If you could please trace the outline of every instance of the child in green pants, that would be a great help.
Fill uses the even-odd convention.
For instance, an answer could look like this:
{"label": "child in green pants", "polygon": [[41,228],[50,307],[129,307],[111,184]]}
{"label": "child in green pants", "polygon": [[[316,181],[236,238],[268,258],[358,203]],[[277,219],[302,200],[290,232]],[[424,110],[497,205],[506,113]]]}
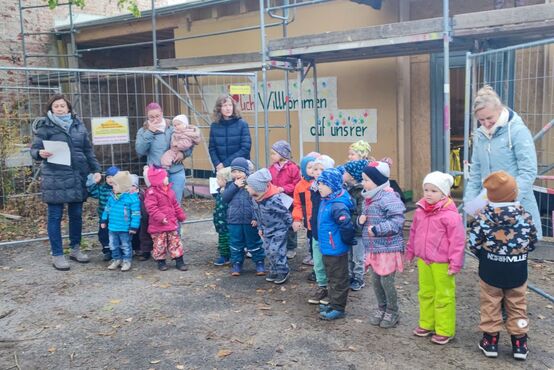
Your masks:
{"label": "child in green pants", "polygon": [[228,206],[222,199],[222,194],[227,182],[232,180],[230,167],[226,167],[217,171],[216,177],[218,186],[217,192],[214,196],[215,198],[215,205],[213,213],[213,220],[216,231],[218,234],[218,248],[219,256],[213,263],[217,266],[221,266],[230,264],[230,258],[229,235],[227,225],[227,212]]}

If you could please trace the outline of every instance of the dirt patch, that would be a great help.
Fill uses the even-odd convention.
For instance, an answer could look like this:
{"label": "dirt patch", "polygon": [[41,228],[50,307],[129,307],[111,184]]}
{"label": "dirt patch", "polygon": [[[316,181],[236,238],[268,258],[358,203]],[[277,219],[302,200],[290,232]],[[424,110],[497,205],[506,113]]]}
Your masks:
{"label": "dirt patch", "polygon": [[[39,368],[44,369],[201,369],[212,368],[255,369],[280,367],[302,369],[336,369],[403,368],[470,369],[494,366],[505,369],[520,369],[522,364],[512,359],[508,334],[501,333],[499,359],[488,360],[477,350],[479,309],[476,261],[468,259],[464,269],[457,279],[458,306],[457,337],[447,346],[432,345],[429,340],[412,337],[411,331],[417,323],[417,271],[410,267],[396,278],[402,314],[400,324],[394,329],[384,330],[370,326],[367,321],[375,300],[369,281],[364,289],[350,294],[347,319],[331,323],[319,321],[316,306],[307,304],[307,298],[316,286],[306,281],[308,269],[299,263],[306,252],[304,247],[292,263],[292,278],[282,288],[254,275],[254,265],[247,260],[244,276],[232,279],[227,268],[214,267],[211,263],[216,253],[216,235],[210,222],[186,225],[184,235],[189,272],[158,271],[153,261],[134,262],[130,273],[108,271],[97,247],[92,251],[93,261],[85,265],[72,263],[70,272],[56,272],[50,265],[48,244],[39,243],[0,249],[0,369],[16,368],[15,355],[21,369]],[[531,325],[529,358],[524,367],[534,369],[554,368],[553,310],[550,302],[532,292],[528,294]],[[530,281],[552,294],[553,263],[531,262]],[[202,218],[210,213],[207,207],[204,211],[190,210],[190,219]]]}

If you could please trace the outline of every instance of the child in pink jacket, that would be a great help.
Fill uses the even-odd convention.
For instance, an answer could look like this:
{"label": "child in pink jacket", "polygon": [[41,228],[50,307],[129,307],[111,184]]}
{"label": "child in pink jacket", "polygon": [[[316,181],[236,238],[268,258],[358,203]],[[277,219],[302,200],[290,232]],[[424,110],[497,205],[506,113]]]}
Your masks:
{"label": "child in pink jacket", "polygon": [[175,260],[177,269],[184,271],[188,270],[183,261],[183,248],[178,230],[180,226],[180,222],[185,222],[186,216],[176,198],[175,192],[171,188],[171,184],[169,184],[168,175],[165,169],[152,166],[145,169],[144,176],[150,184],[146,192],[144,203],[149,216],[148,231],[151,235],[153,242],[153,248],[152,255],[158,264],[158,269],[163,271],[167,270],[166,259],[166,254],[169,254],[171,258]]}
{"label": "child in pink jacket", "polygon": [[460,271],[463,265],[464,257],[465,233],[461,216],[458,212],[455,204],[449,196],[453,180],[451,175],[437,171],[429,174],[424,178],[423,184],[424,196],[417,204],[417,208],[410,231],[410,236],[405,256],[410,262],[414,257],[418,257],[419,290],[418,295],[420,310],[419,326],[413,332],[415,336],[425,337],[432,335],[431,341],[437,344],[447,344],[455,334],[456,314],[455,292],[456,288],[454,275]]}
{"label": "child in pink jacket", "polygon": [[[294,189],[301,179],[301,174],[298,165],[291,160],[291,148],[289,143],[284,140],[279,140],[272,145],[270,157],[273,164],[268,168],[272,177],[271,183],[277,187],[281,193],[284,193],[292,198],[294,194]],[[288,232],[287,237],[287,258],[293,258],[296,256],[297,240],[297,234],[291,227]]]}

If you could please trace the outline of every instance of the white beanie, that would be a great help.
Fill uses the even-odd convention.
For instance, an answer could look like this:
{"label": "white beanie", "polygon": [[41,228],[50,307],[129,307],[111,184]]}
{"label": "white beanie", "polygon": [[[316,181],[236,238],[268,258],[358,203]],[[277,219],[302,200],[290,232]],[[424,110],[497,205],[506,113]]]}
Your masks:
{"label": "white beanie", "polygon": [[326,155],[321,155],[321,156],[317,158],[314,162],[314,164],[320,164],[323,166],[324,170],[327,169],[334,168],[335,164],[335,162],[330,156]]}
{"label": "white beanie", "polygon": [[186,115],[180,114],[182,115],[178,115],[173,118],[173,122],[177,121],[181,122],[184,126],[188,126],[189,125],[189,121]]}
{"label": "white beanie", "polygon": [[423,185],[430,184],[434,185],[440,189],[442,193],[446,196],[450,196],[450,190],[454,182],[454,178],[449,174],[444,173],[439,171],[435,171],[430,173],[425,177],[423,181]]}

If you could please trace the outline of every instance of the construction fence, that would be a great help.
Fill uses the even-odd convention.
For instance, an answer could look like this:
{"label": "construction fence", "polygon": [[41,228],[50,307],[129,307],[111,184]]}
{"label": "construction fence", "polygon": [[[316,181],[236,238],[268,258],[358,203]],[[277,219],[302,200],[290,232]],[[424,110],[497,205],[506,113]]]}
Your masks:
{"label": "construction fence", "polygon": [[491,85],[499,94],[504,103],[520,115],[534,137],[537,154],[538,168],[538,176],[534,186],[534,190],[541,214],[541,219],[544,236],[553,237],[554,187],[554,137],[550,130],[554,122],[554,38],[540,41],[478,53],[468,53],[466,60],[466,77],[465,138],[466,146],[463,160],[466,164],[471,157],[468,149],[471,145],[471,134],[476,130],[478,122],[472,117],[471,104],[479,88],[486,84]]}

